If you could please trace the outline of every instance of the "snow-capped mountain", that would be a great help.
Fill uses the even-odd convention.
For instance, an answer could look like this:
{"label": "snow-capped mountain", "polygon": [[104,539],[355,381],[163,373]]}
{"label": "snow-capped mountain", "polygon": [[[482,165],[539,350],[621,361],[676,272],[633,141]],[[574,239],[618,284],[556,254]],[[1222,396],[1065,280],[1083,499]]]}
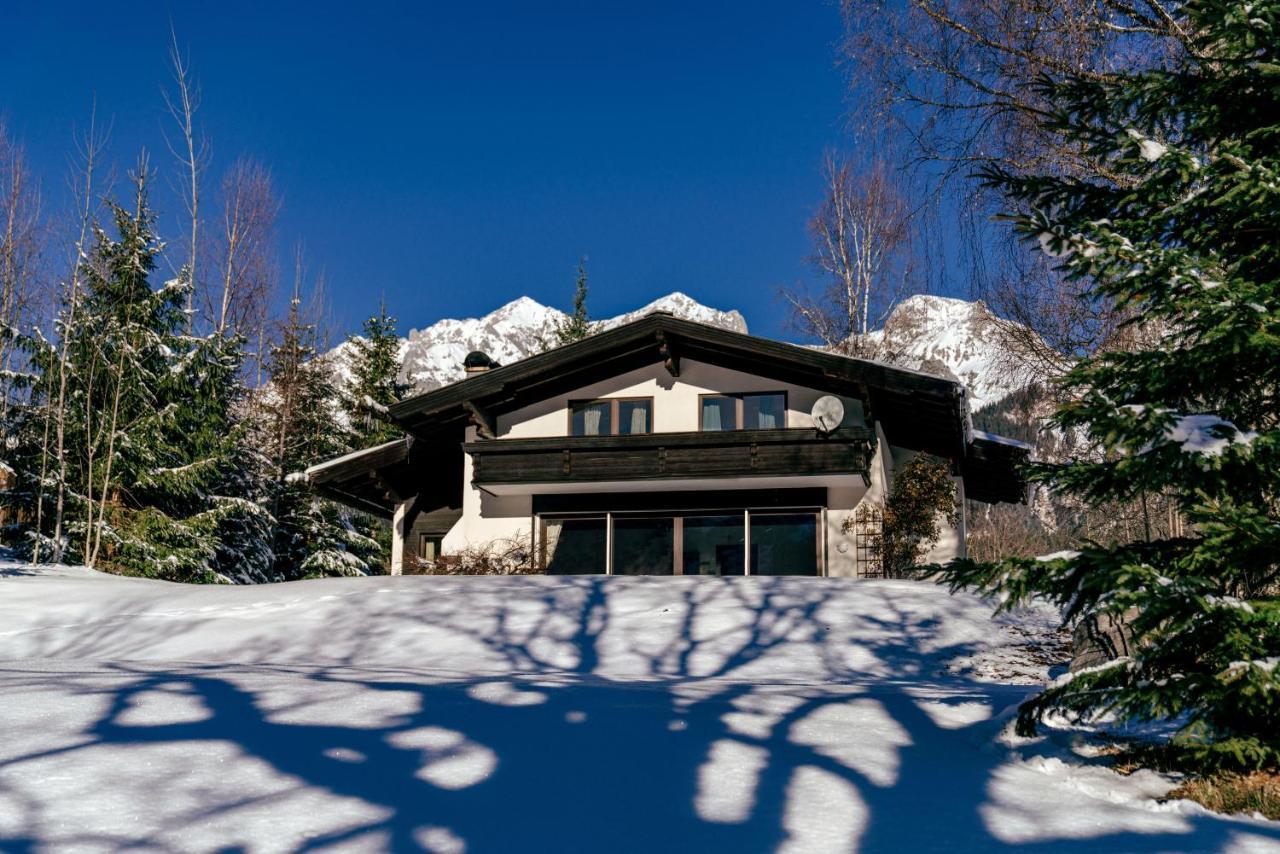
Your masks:
{"label": "snow-capped mountain", "polygon": [[1003,355],[996,318],[982,301],[972,301],[928,295],[915,295],[904,300],[893,309],[882,329],[870,334],[874,357],[891,364],[957,379],[967,387],[971,412],[995,402],[1028,385],[1032,377],[1010,367]]}
{"label": "snow-capped mountain", "polygon": [[[400,381],[413,384],[418,391],[426,391],[461,379],[463,358],[473,350],[483,351],[503,365],[514,362],[546,349],[545,342],[553,340],[556,327],[566,318],[565,313],[526,297],[521,297],[480,318],[443,319],[424,329],[413,329],[402,342],[400,352],[401,369]],[[656,311],[668,311],[680,317],[744,333],[748,330],[743,316],[736,310],[723,311],[706,306],[682,293],[674,292],[634,311],[601,321],[600,329],[610,329]],[[345,369],[346,344],[342,344],[329,353],[340,376],[348,373]]]}
{"label": "snow-capped mountain", "polygon": [[[975,411],[1027,385],[1031,378],[1018,376],[1005,365],[994,316],[983,302],[917,294],[897,304],[881,330],[871,333],[872,356],[880,361],[960,380],[968,389],[970,409]],[[420,392],[462,379],[462,363],[467,353],[478,349],[505,365],[543,351],[566,314],[527,297],[521,297],[480,318],[442,319],[425,328],[412,330],[400,344],[401,382],[410,383]],[[641,308],[600,322],[600,329],[610,329],[656,311],[669,311],[677,316],[740,332],[747,332],[747,325],[740,311],[710,308],[677,291]],[[347,344],[342,344],[329,354],[341,379],[349,375],[345,363]]]}

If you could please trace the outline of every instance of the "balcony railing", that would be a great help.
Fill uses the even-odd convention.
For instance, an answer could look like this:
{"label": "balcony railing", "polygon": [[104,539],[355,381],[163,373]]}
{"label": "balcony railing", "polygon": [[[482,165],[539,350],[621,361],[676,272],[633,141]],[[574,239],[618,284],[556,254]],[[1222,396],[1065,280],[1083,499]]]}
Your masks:
{"label": "balcony railing", "polygon": [[858,474],[867,479],[875,435],[867,428],[846,428],[824,435],[810,429],[786,429],[664,433],[618,436],[586,436],[479,440],[463,445],[472,460],[472,483],[478,486],[504,484],[579,483],[640,480]]}

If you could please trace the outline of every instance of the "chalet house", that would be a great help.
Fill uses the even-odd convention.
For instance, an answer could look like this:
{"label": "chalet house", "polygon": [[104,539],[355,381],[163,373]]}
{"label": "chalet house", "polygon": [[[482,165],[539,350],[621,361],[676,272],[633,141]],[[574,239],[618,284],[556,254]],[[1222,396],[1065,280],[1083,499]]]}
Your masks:
{"label": "chalet house", "polygon": [[[481,352],[467,356],[465,379],[394,404],[387,415],[406,432],[404,438],[314,465],[305,472],[310,485],[336,500],[393,520],[392,572],[495,541],[526,543],[535,566],[549,573],[873,576],[879,574],[879,507],[892,485],[895,468],[919,452],[949,460],[958,497],[990,503],[1023,501],[1025,487],[1016,470],[1027,447],[971,430],[963,385],[935,376],[738,333],[656,312],[636,321],[506,366],[496,366]],[[964,515],[928,556],[939,561],[965,553]]]}

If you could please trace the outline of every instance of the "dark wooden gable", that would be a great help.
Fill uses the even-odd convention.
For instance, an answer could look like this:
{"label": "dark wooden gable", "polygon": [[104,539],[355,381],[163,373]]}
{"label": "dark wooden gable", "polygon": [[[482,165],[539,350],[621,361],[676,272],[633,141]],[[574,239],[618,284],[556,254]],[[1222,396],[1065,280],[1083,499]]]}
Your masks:
{"label": "dark wooden gable", "polygon": [[498,415],[650,364],[661,363],[677,374],[681,360],[688,359],[863,400],[873,417],[884,425],[892,443],[958,460],[964,455],[963,387],[953,381],[872,361],[836,355],[813,349],[738,333],[656,312],[626,325],[593,336],[463,380],[391,406],[392,417],[414,435],[434,433],[453,425],[475,424],[484,430]]}

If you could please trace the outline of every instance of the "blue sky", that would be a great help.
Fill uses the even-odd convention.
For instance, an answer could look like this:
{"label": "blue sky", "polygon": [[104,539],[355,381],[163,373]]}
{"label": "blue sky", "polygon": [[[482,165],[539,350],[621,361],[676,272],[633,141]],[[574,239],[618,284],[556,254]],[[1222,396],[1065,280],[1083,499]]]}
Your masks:
{"label": "blue sky", "polygon": [[72,125],[84,125],[92,97],[114,126],[110,155],[124,169],[145,145],[164,176],[155,202],[166,209],[165,231],[175,237],[174,168],[162,138],[170,15],[204,92],[200,120],[213,148],[209,184],[237,155],[250,154],[271,166],[284,201],[280,232],[282,261],[301,239],[311,268],[323,268],[338,334],[352,330],[385,296],[404,330],[447,316],[474,316],[523,294],[568,308],[578,256],[589,255],[592,314],[615,314],[677,289],[713,306],[741,309],[755,333],[788,337],[776,288],[808,278],[806,220],[821,196],[821,152],[845,138],[845,77],[837,65],[839,9],[829,2],[290,3],[16,2],[0,12],[8,53],[0,57],[0,113],[27,147],[45,183],[46,206],[61,204]]}

